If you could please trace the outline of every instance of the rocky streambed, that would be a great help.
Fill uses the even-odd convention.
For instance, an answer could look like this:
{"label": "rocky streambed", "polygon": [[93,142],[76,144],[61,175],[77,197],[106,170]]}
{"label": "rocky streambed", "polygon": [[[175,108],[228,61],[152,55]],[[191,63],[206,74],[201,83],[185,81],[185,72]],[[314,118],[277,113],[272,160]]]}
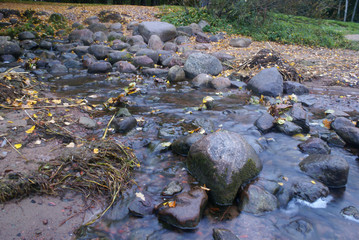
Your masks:
{"label": "rocky streambed", "polygon": [[[133,22],[123,25],[115,12],[108,12],[110,24],[96,16],[89,17],[82,23],[74,23],[70,32],[59,39],[41,38],[31,31],[20,32],[15,40],[1,36],[1,71],[7,73],[25,72],[39,81],[50,84],[53,96],[57,99],[84,99],[91,112],[70,112],[72,126],[70,130],[83,138],[97,140],[104,136],[132,148],[138,161],[133,171],[132,182],[113,205],[98,221],[77,231],[77,239],[103,238],[108,239],[243,239],[326,239],[331,238],[354,239],[358,228],[359,190],[356,183],[359,179],[358,158],[359,135],[358,120],[359,101],[357,88],[338,89],[305,83],[300,71],[294,68],[273,49],[263,49],[238,69],[238,59],[225,51],[210,51],[216,42],[227,41],[233,51],[251,46],[251,40],[242,38],[231,38],[225,34],[209,35],[202,32],[205,22],[179,27],[159,22]],[[21,131],[30,127],[30,120],[13,123],[9,118],[11,111],[7,110],[2,117],[2,138],[12,131]],[[13,169],[12,161],[15,153],[4,137],[2,148],[4,168],[2,178],[8,178]],[[32,145],[30,139],[27,148],[36,160],[37,144]],[[40,237],[45,235],[45,230],[26,235]],[[2,234],[13,237],[16,228]],[[18,114],[25,110],[17,106]],[[55,143],[69,146],[70,142]],[[85,178],[80,171],[77,178]],[[74,149],[82,146],[76,142]]]}

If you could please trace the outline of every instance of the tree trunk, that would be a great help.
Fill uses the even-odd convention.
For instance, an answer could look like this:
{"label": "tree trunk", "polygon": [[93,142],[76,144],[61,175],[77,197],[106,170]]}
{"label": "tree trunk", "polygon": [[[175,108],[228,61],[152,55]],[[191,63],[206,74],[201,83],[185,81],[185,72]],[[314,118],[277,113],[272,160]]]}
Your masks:
{"label": "tree trunk", "polygon": [[344,22],[346,22],[348,10],[349,0],[346,0],[345,5],[344,20]]}
{"label": "tree trunk", "polygon": [[356,0],[353,12],[351,20],[351,22],[354,22],[355,16],[357,10],[358,2],[359,0]]}
{"label": "tree trunk", "polygon": [[339,3],[338,9],[337,18],[340,19],[340,15],[341,11],[342,0],[340,0]]}

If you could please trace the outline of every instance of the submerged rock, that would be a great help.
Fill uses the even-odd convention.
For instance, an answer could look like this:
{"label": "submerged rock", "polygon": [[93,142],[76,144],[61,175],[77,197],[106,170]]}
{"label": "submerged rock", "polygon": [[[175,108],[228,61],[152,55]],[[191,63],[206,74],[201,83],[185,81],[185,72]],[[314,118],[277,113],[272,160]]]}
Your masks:
{"label": "submerged rock", "polygon": [[163,190],[161,194],[161,195],[166,196],[172,196],[177,193],[181,192],[183,188],[181,184],[177,181],[171,181]]}
{"label": "submerged rock", "polygon": [[136,197],[131,202],[129,205],[128,209],[131,214],[137,217],[144,217],[144,216],[152,214],[152,213],[154,209],[153,199],[148,194],[141,192],[136,192],[135,195]]}
{"label": "submerged rock", "polygon": [[349,206],[344,208],[343,208],[340,213],[344,216],[347,217],[352,217],[357,220],[359,220],[359,212],[357,208],[353,206]]}
{"label": "submerged rock", "polygon": [[292,122],[286,121],[285,120],[284,124],[278,124],[277,127],[278,130],[287,135],[291,136],[302,132],[304,130],[301,127]]}
{"label": "submerged rock", "polygon": [[259,186],[258,186],[251,184],[247,189],[242,192],[241,196],[240,209],[245,212],[253,213],[254,214],[260,214],[264,212],[272,211],[278,208],[279,204],[277,198],[272,194],[268,192]]}
{"label": "submerged rock", "polygon": [[217,132],[206,136],[192,145],[190,149],[187,165],[189,172],[202,184],[206,184],[211,190],[209,194],[215,203],[221,205],[231,205],[236,196],[241,185],[251,179],[258,175],[262,168],[262,164],[254,149],[250,146],[242,136],[236,133],[223,131],[224,132]]}
{"label": "submerged rock", "polygon": [[214,240],[239,240],[239,238],[229,230],[227,229],[218,228],[214,228],[213,231],[213,236]]}
{"label": "submerged rock", "polygon": [[346,185],[348,177],[349,169],[349,165],[345,159],[338,156],[319,154],[310,155],[299,163],[300,169],[313,178],[323,183],[329,187],[342,187]]}

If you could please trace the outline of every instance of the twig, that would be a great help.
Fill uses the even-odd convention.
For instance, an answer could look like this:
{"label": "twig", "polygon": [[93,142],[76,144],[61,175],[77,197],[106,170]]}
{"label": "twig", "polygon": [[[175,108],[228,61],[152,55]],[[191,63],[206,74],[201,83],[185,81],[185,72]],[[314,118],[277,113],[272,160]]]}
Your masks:
{"label": "twig", "polygon": [[230,206],[228,207],[227,208],[223,214],[220,220],[221,221],[222,221],[230,208]]}
{"label": "twig", "polygon": [[29,113],[25,110],[24,111],[32,121],[36,124],[35,120],[33,119]]}
{"label": "twig", "polygon": [[74,107],[81,106],[81,104],[64,105],[46,106],[32,106],[20,107],[6,106],[2,104],[0,104],[0,107],[8,109],[34,109],[51,108],[61,108]]}
{"label": "twig", "polygon": [[116,115],[116,113],[115,113],[110,120],[107,125],[103,136],[102,139],[105,139],[108,131],[109,127],[113,120]]}
{"label": "twig", "polygon": [[62,222],[60,223],[59,227],[60,227],[64,224],[69,220],[78,215],[82,213],[86,213],[84,212],[87,211],[91,206],[90,204],[89,206],[82,210],[74,214],[66,219]]}
{"label": "twig", "polygon": [[4,138],[15,151],[25,160],[28,161],[30,161],[16,149],[4,135]]}

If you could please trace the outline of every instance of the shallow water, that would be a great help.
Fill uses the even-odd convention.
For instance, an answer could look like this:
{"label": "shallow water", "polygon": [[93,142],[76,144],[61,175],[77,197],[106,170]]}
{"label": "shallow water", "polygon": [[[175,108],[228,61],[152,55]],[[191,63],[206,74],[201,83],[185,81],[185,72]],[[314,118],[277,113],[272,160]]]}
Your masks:
{"label": "shallow water", "polygon": [[[138,81],[138,85],[145,93],[127,97],[133,103],[128,108],[135,118],[142,118],[146,121],[143,126],[132,131],[125,136],[114,134],[110,136],[132,147],[141,164],[140,168],[135,170],[134,179],[138,187],[128,191],[130,195],[139,190],[145,191],[153,197],[155,203],[159,203],[164,199],[160,194],[164,187],[172,180],[180,181],[186,191],[197,182],[187,173],[185,166],[186,158],[173,154],[169,151],[159,151],[161,142],[169,142],[195,128],[191,122],[196,120],[204,123],[207,132],[222,129],[242,134],[259,154],[264,166],[259,178],[276,179],[280,176],[291,178],[295,176],[303,176],[297,164],[307,155],[300,152],[298,148],[299,140],[276,132],[261,135],[252,124],[266,108],[259,105],[247,105],[248,92],[236,90],[225,90],[221,93],[211,90],[193,90],[186,84],[171,86],[161,83],[155,84],[152,79]],[[313,205],[294,200],[285,208],[257,216],[239,212],[236,206],[224,207],[208,206],[197,229],[187,231],[176,229],[159,221],[155,215],[138,218],[129,216],[123,207],[127,197],[117,203],[103,218],[88,229],[87,233],[82,239],[101,237],[108,239],[212,239],[212,228],[225,228],[230,230],[241,239],[357,239],[359,223],[343,217],[340,213],[341,209],[351,205],[359,207],[359,164],[355,150],[332,147],[332,154],[346,158],[350,166],[348,183],[345,188],[331,189],[329,197]],[[96,78],[84,78],[64,80],[58,79],[53,90],[59,95],[86,97],[90,103],[98,104],[118,95],[129,82],[124,79],[135,79],[137,76],[121,76],[121,79],[106,80],[102,77]],[[331,107],[348,108],[355,110],[353,114],[358,114],[358,98],[354,95],[343,98],[337,97],[343,93],[325,91],[325,96],[319,89],[314,89],[313,97],[317,98],[317,104],[312,107],[324,110]],[[199,107],[204,96],[212,96],[215,100],[214,110],[199,111],[192,108]],[[302,227],[300,232],[287,227],[292,221],[305,220],[313,226],[306,229]],[[107,123],[111,115],[98,116],[97,121]],[[320,116],[313,113],[312,118]],[[158,134],[166,129],[165,134]]]}

